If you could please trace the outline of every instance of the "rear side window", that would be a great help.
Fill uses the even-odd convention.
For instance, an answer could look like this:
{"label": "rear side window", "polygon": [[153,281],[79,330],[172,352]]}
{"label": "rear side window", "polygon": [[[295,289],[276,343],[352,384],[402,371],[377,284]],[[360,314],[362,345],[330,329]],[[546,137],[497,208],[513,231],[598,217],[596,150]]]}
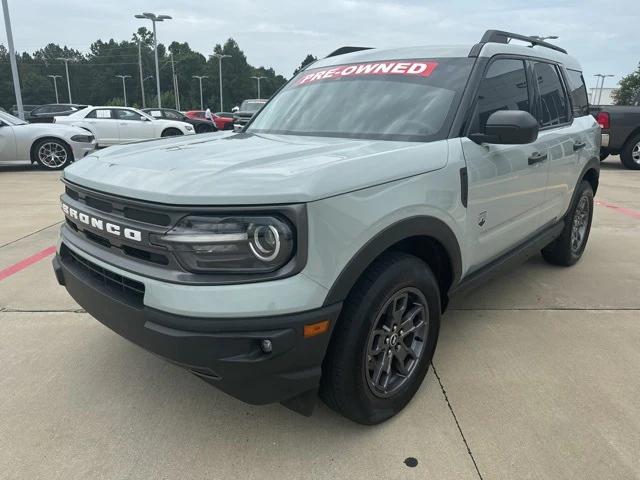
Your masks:
{"label": "rear side window", "polygon": [[535,79],[536,79],[541,103],[538,118],[540,126],[546,127],[565,124],[569,121],[568,102],[559,74],[557,67],[553,64],[542,62],[534,62],[533,66]]}
{"label": "rear side window", "polygon": [[86,119],[87,118],[109,119],[112,118],[112,114],[110,109],[97,109],[90,112],[86,115]]}
{"label": "rear side window", "polygon": [[573,106],[573,112],[574,116],[582,116],[589,115],[589,107],[587,89],[581,72],[573,70],[567,70],[568,83]]}
{"label": "rear side window", "polygon": [[498,59],[491,63],[480,85],[475,112],[471,122],[471,133],[483,133],[487,120],[492,113],[501,110],[522,110],[531,113],[526,71],[523,60],[509,59]]}

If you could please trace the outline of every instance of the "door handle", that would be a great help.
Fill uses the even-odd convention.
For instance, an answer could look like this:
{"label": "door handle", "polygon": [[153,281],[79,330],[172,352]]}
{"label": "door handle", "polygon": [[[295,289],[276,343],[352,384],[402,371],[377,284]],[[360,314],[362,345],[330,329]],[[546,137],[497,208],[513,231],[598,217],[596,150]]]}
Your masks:
{"label": "door handle", "polygon": [[528,165],[532,165],[543,162],[547,159],[548,155],[545,153],[543,154],[539,152],[535,152],[530,156],[528,158]]}
{"label": "door handle", "polygon": [[573,149],[574,151],[578,151],[585,147],[586,145],[586,143],[584,142],[577,142],[573,144]]}

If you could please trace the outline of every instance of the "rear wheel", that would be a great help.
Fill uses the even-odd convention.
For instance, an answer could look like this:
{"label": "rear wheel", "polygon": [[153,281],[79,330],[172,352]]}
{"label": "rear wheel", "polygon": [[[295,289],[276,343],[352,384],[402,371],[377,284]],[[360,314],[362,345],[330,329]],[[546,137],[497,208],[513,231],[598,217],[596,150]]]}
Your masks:
{"label": "rear wheel", "polygon": [[162,132],[161,137],[179,136],[184,134],[178,129],[176,128],[167,128]]}
{"label": "rear wheel", "polygon": [[435,350],[440,325],[440,298],[438,284],[429,267],[418,258],[401,252],[389,252],[369,267],[348,298],[335,330],[325,359],[320,395],[330,407],[353,421],[364,424],[375,424],[385,421],[402,410],[412,398],[420,386],[427,372]]}
{"label": "rear wheel", "polygon": [[626,168],[636,170],[640,170],[640,132],[631,138],[625,145],[623,149],[620,154],[621,162]]}
{"label": "rear wheel", "polygon": [[69,146],[61,140],[53,138],[47,138],[39,140],[35,143],[32,149],[32,161],[36,162],[42,167],[51,170],[60,170],[66,167],[73,159],[73,154]]}
{"label": "rear wheel", "polygon": [[592,221],[593,209],[593,190],[590,184],[586,181],[581,181],[579,188],[574,204],[566,217],[564,230],[560,236],[542,250],[542,254],[545,260],[551,264],[565,266],[570,266],[576,263],[581,257],[586,247]]}

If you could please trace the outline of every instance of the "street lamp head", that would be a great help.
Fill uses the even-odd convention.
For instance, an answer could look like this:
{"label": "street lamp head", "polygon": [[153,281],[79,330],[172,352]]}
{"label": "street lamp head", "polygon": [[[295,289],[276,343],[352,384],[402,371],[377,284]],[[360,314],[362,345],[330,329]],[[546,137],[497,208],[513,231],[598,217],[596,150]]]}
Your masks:
{"label": "street lamp head", "polygon": [[172,19],[172,17],[168,15],[161,15],[157,17],[158,22],[159,21],[168,20]]}

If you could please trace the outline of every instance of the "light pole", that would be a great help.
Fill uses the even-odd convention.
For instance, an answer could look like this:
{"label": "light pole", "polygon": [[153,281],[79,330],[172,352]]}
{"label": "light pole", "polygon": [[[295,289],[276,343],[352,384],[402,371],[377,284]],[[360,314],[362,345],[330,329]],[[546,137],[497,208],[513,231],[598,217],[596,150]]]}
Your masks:
{"label": "light pole", "polygon": [[214,53],[214,54],[210,56],[218,58],[219,68],[219,77],[220,99],[220,111],[224,111],[223,102],[222,78],[222,59],[225,58],[231,57],[231,55],[227,55],[218,53]]}
{"label": "light pole", "polygon": [[261,79],[268,78],[265,76],[253,76],[250,78],[258,80],[257,81],[257,98],[259,99],[263,98],[261,96],[260,83]]}
{"label": "light pole", "polygon": [[125,107],[129,105],[127,105],[126,86],[126,81],[125,83],[126,78],[131,78],[131,75],[115,75],[115,77],[120,78],[121,78],[123,87],[124,99],[124,105]]}
{"label": "light pole", "polygon": [[69,103],[72,103],[71,93],[70,86],[70,80],[69,75],[68,64],[70,61],[73,62],[77,60],[74,58],[59,57],[55,60],[63,61],[65,64],[66,77],[67,81],[68,95],[68,99]]}
{"label": "light pole", "polygon": [[19,78],[14,46],[10,19],[7,0],[2,0],[4,18],[9,50],[12,75],[16,99],[16,103],[18,111],[18,116],[22,119],[24,119],[24,113]]}
{"label": "light pole", "polygon": [[134,18],[143,19],[147,19],[152,21],[153,27],[154,54],[155,58],[155,62],[157,86],[157,96],[158,108],[161,108],[161,101],[160,80],[159,65],[158,60],[157,43],[156,22],[163,22],[161,21],[172,19],[172,17],[168,15],[157,15],[153,13],[148,12],[144,12],[141,14],[136,14]]}
{"label": "light pole", "polygon": [[196,78],[200,81],[199,82],[200,102],[201,110],[203,110],[203,99],[202,80],[204,78],[208,78],[208,76],[202,75],[194,75],[191,77]]}
{"label": "light pole", "polygon": [[595,101],[596,94],[598,93],[598,80],[596,85],[596,89],[594,92],[594,105],[600,105],[601,98],[604,84],[604,81],[606,77],[614,77],[614,75],[612,74],[595,74],[594,76],[599,78],[600,79],[601,79],[599,92],[597,100],[597,104]]}
{"label": "light pole", "polygon": [[56,103],[59,103],[59,98],[57,86],[57,78],[62,78],[62,76],[60,75],[46,75],[51,78],[52,78],[54,83],[54,87],[55,93]]}

